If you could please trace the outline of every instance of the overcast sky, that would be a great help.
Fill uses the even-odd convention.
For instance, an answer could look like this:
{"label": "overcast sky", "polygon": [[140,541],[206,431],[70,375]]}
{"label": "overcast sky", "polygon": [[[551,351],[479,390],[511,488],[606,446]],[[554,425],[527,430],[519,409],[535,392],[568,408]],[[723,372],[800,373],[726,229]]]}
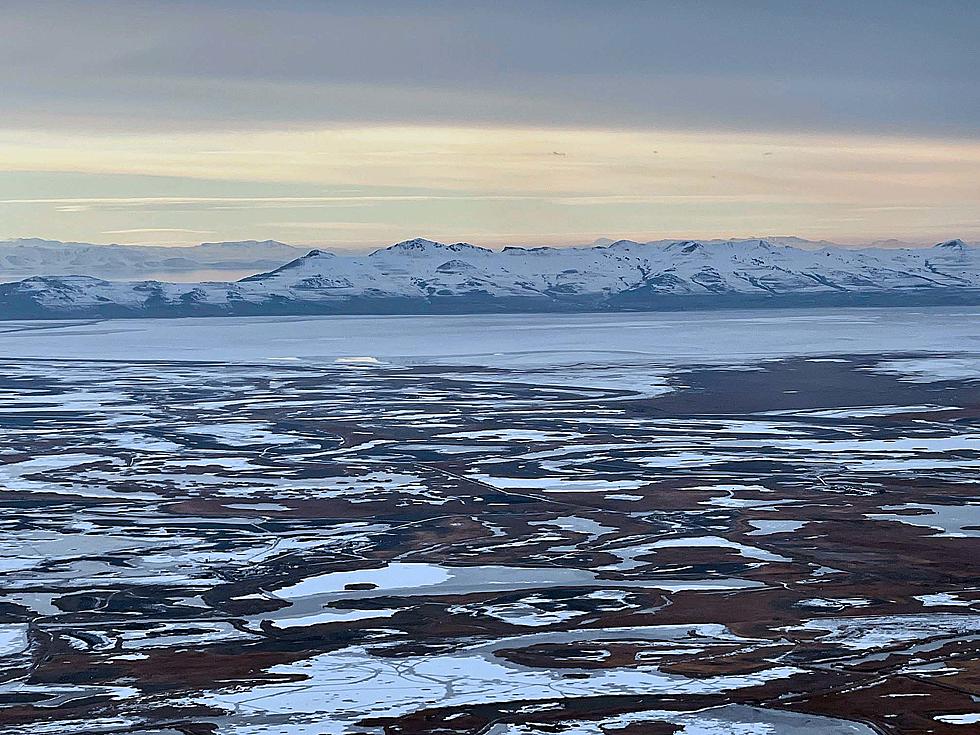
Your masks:
{"label": "overcast sky", "polygon": [[482,243],[579,243],[597,237],[742,236],[780,233],[851,241],[889,237],[926,241],[956,236],[980,240],[980,2],[453,2],[139,2],[3,2],[0,8],[0,235],[100,241],[181,243],[253,237],[357,247],[420,235]]}

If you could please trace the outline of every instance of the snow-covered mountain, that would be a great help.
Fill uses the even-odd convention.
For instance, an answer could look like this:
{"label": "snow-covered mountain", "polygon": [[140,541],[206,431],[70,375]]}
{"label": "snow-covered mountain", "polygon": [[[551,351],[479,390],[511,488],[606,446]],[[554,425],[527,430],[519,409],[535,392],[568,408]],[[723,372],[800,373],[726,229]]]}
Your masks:
{"label": "snow-covered mountain", "polygon": [[88,316],[181,316],[235,314],[379,313],[669,309],[723,306],[980,303],[980,248],[955,239],[922,249],[847,249],[835,247],[807,250],[762,240],[635,242],[626,240],[582,248],[510,247],[495,251],[464,243],[446,244],[415,238],[358,258],[314,250],[273,270],[236,281],[188,284],[153,281],[115,282],[82,276],[46,276],[0,285],[0,315],[8,318]]}
{"label": "snow-covered mountain", "polygon": [[0,241],[0,280],[8,281],[43,275],[84,275],[115,280],[161,277],[176,280],[187,280],[184,275],[207,271],[214,277],[231,278],[241,277],[241,273],[256,273],[274,268],[303,254],[305,249],[274,241],[252,241],[204,243],[189,247],[162,246],[101,245],[87,243],[54,241],[34,238]]}

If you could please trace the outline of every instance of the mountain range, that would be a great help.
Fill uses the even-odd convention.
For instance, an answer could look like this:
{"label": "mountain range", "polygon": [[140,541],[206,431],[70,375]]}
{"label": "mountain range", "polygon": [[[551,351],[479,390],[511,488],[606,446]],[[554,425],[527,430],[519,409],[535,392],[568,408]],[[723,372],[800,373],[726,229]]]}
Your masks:
{"label": "mountain range", "polygon": [[[179,283],[147,280],[118,282],[82,275],[44,275],[0,285],[0,318],[40,318],[372,313],[433,313],[648,310],[722,307],[965,304],[980,304],[980,247],[953,239],[928,248],[845,248],[830,246],[806,249],[764,239],[711,241],[682,240],[641,243],[625,240],[579,248],[509,247],[496,251],[464,243],[446,244],[414,238],[357,258],[315,249],[274,269],[231,282]],[[225,251],[289,247],[279,242],[199,245],[198,248]]]}

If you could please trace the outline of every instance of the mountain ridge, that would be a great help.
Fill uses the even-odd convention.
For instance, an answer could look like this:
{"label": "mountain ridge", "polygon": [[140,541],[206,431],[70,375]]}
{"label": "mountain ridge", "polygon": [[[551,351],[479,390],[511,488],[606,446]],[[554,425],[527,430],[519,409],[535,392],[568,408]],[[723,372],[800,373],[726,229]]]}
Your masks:
{"label": "mountain ridge", "polygon": [[980,248],[958,239],[946,240],[930,248],[894,249],[824,247],[809,251],[760,238],[717,241],[680,240],[645,243],[623,240],[575,248],[508,248],[492,250],[462,242],[448,244],[415,237],[355,258],[315,249],[270,270],[233,281],[178,283],[152,280],[117,282],[81,275],[40,275],[0,286],[0,318],[28,318],[250,315],[277,314],[529,312],[538,311],[626,310],[807,305],[980,303]]}

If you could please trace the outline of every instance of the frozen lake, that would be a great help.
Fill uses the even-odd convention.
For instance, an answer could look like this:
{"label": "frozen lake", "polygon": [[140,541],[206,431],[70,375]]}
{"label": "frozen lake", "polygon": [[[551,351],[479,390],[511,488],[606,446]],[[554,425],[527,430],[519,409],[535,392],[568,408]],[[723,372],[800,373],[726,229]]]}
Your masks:
{"label": "frozen lake", "polygon": [[297,359],[316,362],[366,356],[395,364],[433,363],[504,366],[517,365],[708,362],[738,362],[768,357],[837,353],[934,352],[948,353],[980,351],[980,307],[935,307],[931,308],[750,310],[664,313],[464,315],[460,316],[359,316],[156,319],[67,322],[0,322],[0,347],[6,357],[236,361],[259,362]]}

